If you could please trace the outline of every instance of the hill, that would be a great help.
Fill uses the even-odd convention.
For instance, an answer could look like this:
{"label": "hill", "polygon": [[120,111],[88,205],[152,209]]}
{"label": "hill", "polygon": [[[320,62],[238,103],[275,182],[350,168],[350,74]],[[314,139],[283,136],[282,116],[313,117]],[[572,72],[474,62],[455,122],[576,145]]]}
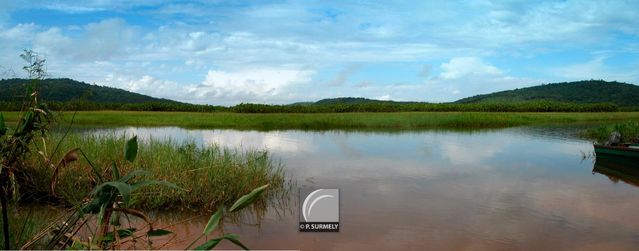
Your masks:
{"label": "hill", "polygon": [[[639,110],[639,86],[624,83],[600,81],[585,81],[551,84],[499,92],[466,98],[450,103],[435,103],[395,101],[350,97],[323,99],[316,102],[302,102],[286,105],[274,105],[243,103],[229,107],[183,103],[166,99],[160,99],[115,88],[88,84],[70,79],[46,79],[39,82],[40,96],[52,110],[67,111],[121,110],[134,111],[176,111],[209,112],[268,113],[323,113],[346,112],[417,112],[454,111],[507,112],[593,112],[616,111],[621,107],[625,110]],[[23,79],[2,79],[0,83],[0,111],[16,111],[22,109],[21,102],[30,81]]]}
{"label": "hill", "polygon": [[639,86],[631,84],[618,82],[609,82],[601,80],[586,80],[584,81],[569,82],[546,84],[537,86],[473,96],[456,101],[453,103],[506,103],[521,102],[542,100],[577,103],[613,103],[621,107],[639,106]]}
{"label": "hill", "polygon": [[[179,103],[179,102],[166,99],[160,99],[120,89],[110,87],[94,85],[66,78],[50,79],[41,80],[38,85],[38,89],[40,92],[40,97],[47,102],[65,102],[77,100],[81,100],[94,103],[126,103],[130,104],[151,103]],[[25,94],[26,87],[30,84],[30,80],[26,79],[2,79],[0,82],[0,101],[20,101]]]}

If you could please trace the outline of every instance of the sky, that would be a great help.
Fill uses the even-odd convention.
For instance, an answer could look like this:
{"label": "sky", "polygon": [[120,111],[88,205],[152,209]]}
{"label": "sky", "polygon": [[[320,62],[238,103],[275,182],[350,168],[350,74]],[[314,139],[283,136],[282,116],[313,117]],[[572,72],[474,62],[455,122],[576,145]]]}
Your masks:
{"label": "sky", "polygon": [[200,104],[231,105],[242,103],[283,104],[346,96],[405,101],[447,102],[474,95],[555,82],[598,79],[639,84],[639,1],[520,1],[516,0],[486,1],[194,1],[100,0],[76,1],[2,1],[0,5],[0,78],[25,77],[21,69],[25,62],[18,56],[25,49],[32,49],[45,58],[49,77],[74,79],[93,84],[115,87],[152,96]]}

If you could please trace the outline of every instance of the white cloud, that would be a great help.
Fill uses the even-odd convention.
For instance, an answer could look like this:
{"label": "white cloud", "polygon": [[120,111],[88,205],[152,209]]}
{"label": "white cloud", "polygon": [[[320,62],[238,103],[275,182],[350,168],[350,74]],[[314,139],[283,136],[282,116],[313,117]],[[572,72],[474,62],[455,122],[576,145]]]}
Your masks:
{"label": "white cloud", "polygon": [[35,49],[40,52],[48,54],[55,57],[66,55],[70,54],[74,48],[72,39],[67,37],[63,35],[61,29],[57,27],[53,27],[43,32],[37,33],[35,37],[33,42]]}
{"label": "white cloud", "polygon": [[160,80],[148,75],[144,75],[138,78],[120,75],[108,74],[106,78],[102,82],[111,86],[138,93],[156,97],[161,97],[181,101],[186,101],[190,99],[186,93],[186,87],[175,82],[166,80]]}
{"label": "white cloud", "polygon": [[14,73],[20,74],[23,61],[19,56],[23,49],[31,47],[29,45],[37,31],[38,27],[35,23],[30,23],[18,24],[11,27],[4,28],[0,22],[0,54],[3,57],[0,57],[0,77],[14,77]]}
{"label": "white cloud", "polygon": [[122,57],[132,57],[133,55],[128,53],[139,53],[140,51],[136,45],[140,43],[137,30],[133,27],[128,25],[121,19],[108,19],[95,23],[90,23],[80,28],[79,36],[68,36],[64,34],[64,30],[59,27],[52,27],[43,32],[37,33],[33,41],[33,47],[37,50],[49,54],[50,57],[61,58],[67,58],[76,62],[112,60]]}
{"label": "white cloud", "polygon": [[481,58],[473,57],[461,57],[453,58],[439,66],[441,73],[434,77],[427,79],[420,91],[426,94],[426,100],[434,102],[445,102],[454,101],[469,96],[522,87],[532,85],[540,82],[530,78],[526,78],[511,76],[507,75],[504,71],[495,66],[485,62]]}
{"label": "white cloud", "polygon": [[5,40],[13,40],[28,41],[32,39],[38,27],[33,23],[26,23],[24,24],[18,24],[11,28],[4,30],[0,30],[0,39]]}
{"label": "white cloud", "polygon": [[375,98],[375,99],[380,100],[391,100],[391,98],[389,94],[387,94],[380,96]]}
{"label": "white cloud", "polygon": [[458,58],[453,58],[447,63],[443,63],[441,66],[442,72],[440,75],[441,78],[446,79],[457,79],[471,75],[482,76],[494,76],[501,75],[503,72],[496,67],[489,64],[483,62],[480,58],[474,57],[462,57]]}
{"label": "white cloud", "polygon": [[265,69],[255,69],[235,71],[231,72],[215,70],[209,70],[204,81],[198,86],[189,88],[189,93],[193,94],[199,99],[215,99],[230,100],[259,101],[263,102],[271,98],[281,98],[287,96],[286,89],[297,84],[303,84],[309,82],[314,72],[308,70],[286,69]]}
{"label": "white cloud", "polygon": [[73,14],[91,12],[102,11],[105,9],[99,8],[90,7],[78,6],[68,5],[56,4],[52,4],[46,7],[46,8],[57,11],[65,12]]}

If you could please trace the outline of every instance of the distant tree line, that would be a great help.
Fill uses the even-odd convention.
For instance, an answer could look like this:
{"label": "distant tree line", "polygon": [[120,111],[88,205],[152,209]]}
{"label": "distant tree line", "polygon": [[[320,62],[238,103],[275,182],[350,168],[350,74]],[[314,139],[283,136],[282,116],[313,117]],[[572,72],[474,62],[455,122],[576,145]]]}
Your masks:
{"label": "distant tree line", "polygon": [[[464,111],[487,112],[611,112],[623,110],[639,110],[631,107],[625,107],[621,110],[617,105],[610,103],[578,104],[553,101],[537,101],[509,103],[474,103],[468,104],[446,103],[437,104],[433,103],[368,103],[344,104],[278,105],[256,104],[244,103],[229,107],[208,105],[201,105],[181,103],[148,102],[144,103],[102,103],[77,100],[64,102],[55,101],[47,103],[50,109],[61,111],[86,111],[109,110],[144,111],[172,111],[195,112],[224,112],[247,113],[335,113],[358,112],[443,112]],[[19,111],[21,102],[0,102],[0,110],[11,111]]]}
{"label": "distant tree line", "polygon": [[610,112],[620,110],[617,105],[610,103],[601,103],[587,104],[567,103],[551,101],[532,101],[530,102],[506,103],[481,103],[467,104],[445,103],[377,103],[342,104],[312,105],[276,105],[254,104],[240,104],[229,108],[230,111],[241,113],[333,113],[356,112],[442,112],[465,111],[488,112]]}

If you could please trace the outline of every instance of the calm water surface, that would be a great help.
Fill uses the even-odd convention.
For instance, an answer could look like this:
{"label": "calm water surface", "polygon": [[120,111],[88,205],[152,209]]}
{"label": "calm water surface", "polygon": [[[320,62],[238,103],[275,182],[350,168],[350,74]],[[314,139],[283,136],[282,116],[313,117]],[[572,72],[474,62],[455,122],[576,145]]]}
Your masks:
{"label": "calm water surface", "polygon": [[[430,249],[497,250],[525,249],[530,250],[636,250],[639,245],[639,188],[624,182],[593,171],[593,159],[582,160],[582,155],[593,151],[591,143],[575,137],[578,128],[527,127],[471,132],[431,131],[409,132],[343,132],[274,131],[268,132],[225,130],[191,130],[171,127],[157,128],[132,128],[99,129],[89,133],[97,134],[112,133],[137,135],[143,139],[152,138],[194,142],[205,145],[213,144],[238,149],[266,149],[284,164],[290,177],[301,187],[340,187],[341,204],[340,233],[298,233],[298,200],[294,195],[286,210],[269,210],[264,218],[256,225],[226,223],[226,230],[238,234],[249,247],[260,249],[338,250],[387,249],[418,250]],[[171,228],[184,236],[194,236],[201,232],[209,217],[202,217]]]}

